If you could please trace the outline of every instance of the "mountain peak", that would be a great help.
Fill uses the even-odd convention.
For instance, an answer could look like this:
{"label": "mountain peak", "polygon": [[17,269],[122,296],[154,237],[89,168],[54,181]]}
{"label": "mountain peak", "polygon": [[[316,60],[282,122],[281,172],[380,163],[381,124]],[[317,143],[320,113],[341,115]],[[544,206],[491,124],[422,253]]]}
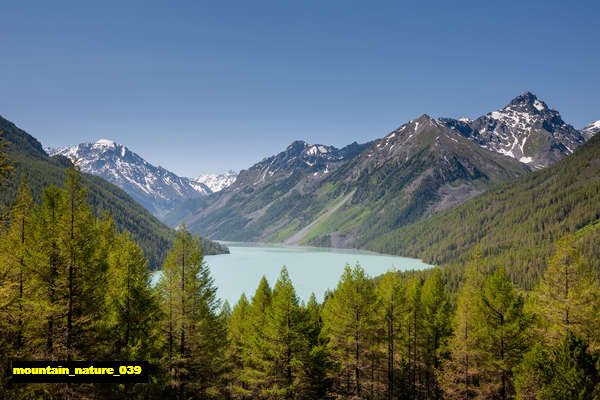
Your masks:
{"label": "mountain peak", "polygon": [[508,105],[505,109],[510,108],[515,108],[519,109],[524,112],[530,112],[528,113],[538,114],[543,112],[549,110],[548,106],[542,101],[538,99],[536,95],[528,91],[523,94],[514,98]]}
{"label": "mountain peak", "polygon": [[590,138],[599,132],[600,132],[600,120],[598,120],[588,125],[582,129],[581,130],[582,133],[586,139]]}
{"label": "mountain peak", "polygon": [[427,114],[422,114],[422,115],[414,120],[416,122],[421,122],[432,121],[433,119]]}
{"label": "mountain peak", "polygon": [[94,144],[102,146],[107,146],[114,147],[116,144],[116,142],[112,140],[103,138],[95,142]]}

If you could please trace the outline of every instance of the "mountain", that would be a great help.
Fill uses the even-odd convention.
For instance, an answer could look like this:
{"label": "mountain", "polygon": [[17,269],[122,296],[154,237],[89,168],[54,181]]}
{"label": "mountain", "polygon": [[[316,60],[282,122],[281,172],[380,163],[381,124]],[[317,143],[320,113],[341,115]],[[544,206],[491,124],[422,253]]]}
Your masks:
{"label": "mountain", "polygon": [[467,119],[456,120],[447,118],[441,118],[440,122],[451,128],[455,129],[463,136],[477,143],[484,148],[497,152],[516,159],[536,169],[546,167],[570,154],[586,140],[586,136],[568,124],[564,122],[558,112],[549,108],[546,104],[529,91],[512,100],[506,107],[489,113],[471,121]]}
{"label": "mountain", "polygon": [[[353,157],[368,145],[353,143],[341,149],[325,145],[312,145],[302,141],[295,141],[279,154],[264,159],[247,170],[241,171],[232,185],[220,191],[203,198],[190,200],[182,204],[164,218],[167,224],[174,226],[185,222],[191,230],[208,232],[215,237],[221,237],[236,240],[261,240],[277,230],[270,226],[272,220],[277,224],[282,224],[281,218],[286,219],[286,215],[296,213],[297,201],[305,195],[312,197],[310,193],[326,178],[338,168]],[[280,206],[281,202],[292,205],[293,209],[286,210]],[[317,209],[321,203],[307,204],[310,209]]]}
{"label": "mountain", "polygon": [[588,139],[595,135],[596,133],[600,132],[600,120],[588,125],[581,130],[582,133],[585,138]]}
{"label": "mountain", "polygon": [[205,185],[213,192],[217,192],[229,186],[234,182],[237,177],[238,173],[231,170],[221,174],[207,174],[201,175],[193,179],[193,181],[201,183]]}
{"label": "mountain", "polygon": [[178,176],[162,167],[157,167],[149,163],[137,154],[131,151],[126,147],[111,140],[101,139],[94,143],[84,143],[69,147],[54,148],[45,149],[51,155],[60,154],[78,162],[82,172],[102,177],[124,190],[153,214],[160,218],[182,201],[192,198],[206,195],[212,192],[206,185],[201,182]]}
{"label": "mountain", "polygon": [[511,179],[528,171],[528,167],[513,159],[482,148],[436,120],[425,115],[408,123],[381,139],[361,145],[355,143],[342,149],[321,145],[312,145],[299,141],[293,143],[283,152],[260,162],[249,169],[241,172],[233,185],[221,192],[187,204],[189,212],[167,216],[167,222],[184,222],[193,230],[211,237],[229,240],[267,241],[340,247],[359,247],[371,239],[398,226],[454,205],[481,193],[493,184]]}
{"label": "mountain", "polygon": [[[88,191],[89,202],[97,215],[101,215],[104,209],[109,212],[119,230],[128,230],[142,249],[149,263],[149,268],[156,268],[161,265],[174,237],[174,232],[136,202],[123,190],[99,177],[83,173],[83,179]],[[4,138],[10,143],[7,149],[7,153],[14,163],[14,168],[11,174],[7,187],[3,187],[0,193],[0,210],[4,209],[10,205],[15,197],[21,176],[26,177],[35,200],[40,202],[42,189],[50,185],[62,186],[65,168],[71,164],[70,160],[63,156],[58,155],[51,157],[44,151],[39,141],[4,118],[0,117],[0,129],[3,133]],[[220,254],[228,251],[225,246],[203,239],[205,254]]]}
{"label": "mountain", "polygon": [[338,247],[362,247],[389,232],[465,202],[497,185],[553,163],[570,154],[585,141],[584,135],[563,121],[557,111],[551,109],[534,95],[528,92],[515,98],[505,107],[473,120],[444,118],[436,119],[424,115],[403,125],[383,138],[361,145],[355,143],[342,149],[296,141],[283,152],[265,159],[239,174],[235,183],[220,192],[205,197],[184,202],[166,217],[164,221],[173,226],[184,222],[193,230],[209,237],[228,240],[263,241]]}
{"label": "mountain", "polygon": [[506,267],[513,278],[522,288],[531,288],[546,267],[546,261],[554,251],[553,243],[567,233],[574,233],[580,242],[586,259],[596,271],[600,272],[600,172],[600,135],[595,135],[571,155],[547,168],[527,174],[515,180],[497,187],[456,207],[393,230],[367,243],[366,248],[376,251],[420,258],[429,263],[459,268],[471,259],[475,246],[479,247],[483,262]]}

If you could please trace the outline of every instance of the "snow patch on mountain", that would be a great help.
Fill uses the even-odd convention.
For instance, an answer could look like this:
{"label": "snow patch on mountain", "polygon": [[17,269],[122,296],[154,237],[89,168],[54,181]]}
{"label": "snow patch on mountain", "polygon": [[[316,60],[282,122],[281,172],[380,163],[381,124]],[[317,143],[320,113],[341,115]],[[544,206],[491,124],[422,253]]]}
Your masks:
{"label": "snow patch on mountain", "polygon": [[192,179],[193,184],[200,184],[205,185],[210,188],[212,192],[217,192],[222,190],[228,187],[235,182],[237,177],[238,173],[232,170],[221,174],[204,174]]}
{"label": "snow patch on mountain", "polygon": [[588,125],[581,130],[582,134],[588,139],[595,135],[596,133],[600,132],[600,120],[597,121],[592,123]]}

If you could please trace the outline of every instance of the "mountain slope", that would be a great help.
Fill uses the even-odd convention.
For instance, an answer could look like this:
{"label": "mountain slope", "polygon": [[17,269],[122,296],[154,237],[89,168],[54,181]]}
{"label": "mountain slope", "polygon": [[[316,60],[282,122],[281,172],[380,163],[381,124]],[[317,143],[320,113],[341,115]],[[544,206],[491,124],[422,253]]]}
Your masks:
{"label": "mountain slope", "polygon": [[122,145],[106,139],[101,139],[94,143],[84,143],[70,147],[52,148],[46,149],[49,155],[63,155],[72,160],[77,159],[82,172],[102,177],[124,190],[153,214],[158,217],[162,217],[179,203],[188,199],[209,194],[211,190],[203,183],[179,176],[161,167],[157,167],[149,163],[137,154]]}
{"label": "mountain slope", "polygon": [[[600,217],[600,135],[595,135],[570,156],[545,169],[525,175],[512,182],[500,186],[457,207],[399,228],[369,242],[366,247],[371,250],[421,258],[427,262],[438,265],[463,263],[470,259],[474,246],[479,245],[484,256],[491,265],[504,265],[523,287],[530,287],[544,269],[554,241],[566,233],[580,231],[595,224]],[[584,244],[584,249],[596,268],[600,268],[600,240],[590,240]]]}
{"label": "mountain slope", "polygon": [[248,169],[240,172],[235,181],[230,187],[201,199],[188,201],[167,216],[165,221],[174,226],[184,221],[192,230],[217,238],[226,238],[232,240],[271,240],[266,238],[280,229],[286,222],[305,212],[311,214],[320,210],[324,198],[318,201],[312,192],[318,187],[321,181],[329,176],[338,168],[365,148],[367,146],[354,143],[341,149],[323,145],[311,145],[302,141],[295,141],[282,152],[274,156],[266,158]]}
{"label": "mountain slope", "polygon": [[586,136],[564,122],[558,112],[550,108],[529,91],[512,100],[506,107],[489,113],[474,120],[441,118],[440,122],[451,128],[455,129],[465,137],[477,143],[484,148],[509,156],[529,165],[535,169],[546,167],[570,154],[586,140]]}
{"label": "mountain slope", "polygon": [[[105,210],[109,212],[120,230],[127,229],[142,248],[149,262],[149,268],[155,268],[160,266],[174,238],[174,232],[148,212],[121,189],[99,177],[83,174],[84,182],[88,189],[89,201],[98,216]],[[7,153],[14,162],[14,170],[12,171],[8,187],[3,188],[0,194],[0,205],[7,207],[14,198],[21,175],[26,177],[36,201],[40,200],[42,189],[52,184],[60,187],[64,180],[64,170],[71,162],[63,156],[48,157],[38,140],[0,116],[0,128],[5,138],[10,144],[7,149]],[[228,251],[217,243],[204,240],[206,254],[217,254]]]}

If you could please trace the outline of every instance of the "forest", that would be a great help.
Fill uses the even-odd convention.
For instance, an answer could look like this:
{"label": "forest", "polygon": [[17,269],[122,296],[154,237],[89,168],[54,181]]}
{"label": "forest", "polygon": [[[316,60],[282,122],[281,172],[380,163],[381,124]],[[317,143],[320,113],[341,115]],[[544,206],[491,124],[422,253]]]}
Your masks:
{"label": "forest", "polygon": [[[16,198],[3,219],[0,234],[0,398],[15,399],[61,398],[271,399],[600,399],[600,289],[597,274],[584,254],[584,242],[570,233],[555,241],[545,269],[532,291],[515,285],[507,272],[512,266],[489,264],[477,245],[450,285],[449,274],[440,268],[421,273],[391,271],[373,280],[360,265],[347,265],[335,289],[327,293],[322,301],[313,296],[305,302],[298,298],[285,266],[273,286],[263,277],[252,296],[243,295],[233,307],[216,298],[216,288],[203,258],[202,241],[184,228],[178,232],[164,262],[159,283],[152,285],[145,255],[127,231],[120,233],[108,213],[96,217],[89,204],[81,173],[73,166],[67,169],[63,186],[44,188],[40,205],[34,202],[27,181],[22,179]],[[19,384],[11,382],[8,365],[13,360],[147,360],[151,364],[148,384]],[[11,165],[0,157],[0,173],[5,174]],[[600,229],[597,223],[586,231]]]}

